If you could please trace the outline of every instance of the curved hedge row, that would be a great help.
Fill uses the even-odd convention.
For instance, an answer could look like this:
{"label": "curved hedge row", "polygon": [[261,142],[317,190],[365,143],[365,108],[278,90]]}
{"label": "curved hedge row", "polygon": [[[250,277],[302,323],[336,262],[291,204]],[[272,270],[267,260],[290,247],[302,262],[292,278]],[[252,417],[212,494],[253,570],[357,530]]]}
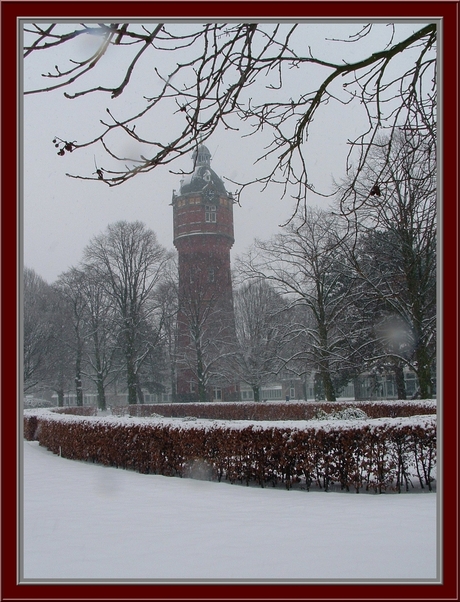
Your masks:
{"label": "curved hedge row", "polygon": [[67,458],[88,461],[145,473],[184,477],[197,476],[220,481],[224,479],[234,483],[256,483],[262,486],[282,484],[289,489],[295,484],[303,485],[308,491],[313,484],[327,492],[334,484],[347,491],[407,491],[414,479],[424,488],[432,491],[436,461],[436,419],[432,415],[408,419],[391,419],[368,421],[309,422],[298,426],[265,424],[237,425],[222,423],[201,424],[190,421],[122,419],[118,418],[102,419],[46,414],[42,412],[24,414],[24,434],[26,439],[38,441],[50,450]]}
{"label": "curved hedge row", "polygon": [[147,417],[158,414],[168,417],[178,417],[193,416],[198,418],[232,420],[312,420],[320,410],[330,413],[349,408],[357,408],[363,410],[370,418],[393,417],[405,417],[415,415],[436,414],[436,400],[398,401],[307,402],[303,401],[289,402],[270,402],[266,403],[246,402],[184,403],[160,404],[136,404],[113,408],[113,413],[119,415],[128,415],[136,417]]}

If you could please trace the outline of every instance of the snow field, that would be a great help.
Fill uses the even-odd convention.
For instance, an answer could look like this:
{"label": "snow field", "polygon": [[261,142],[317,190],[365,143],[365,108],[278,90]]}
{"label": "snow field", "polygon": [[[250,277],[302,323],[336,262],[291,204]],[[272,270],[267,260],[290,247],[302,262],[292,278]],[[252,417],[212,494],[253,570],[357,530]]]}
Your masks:
{"label": "snow field", "polygon": [[436,494],[418,490],[414,493],[385,495],[291,491],[281,489],[251,487],[142,474],[64,459],[39,446],[37,442],[24,441],[24,456],[22,553],[23,563],[22,578],[27,582],[58,580],[143,581],[178,582],[182,580],[245,582],[252,579],[261,582],[293,580],[297,582],[326,581],[396,580],[430,582],[437,578],[437,547]]}

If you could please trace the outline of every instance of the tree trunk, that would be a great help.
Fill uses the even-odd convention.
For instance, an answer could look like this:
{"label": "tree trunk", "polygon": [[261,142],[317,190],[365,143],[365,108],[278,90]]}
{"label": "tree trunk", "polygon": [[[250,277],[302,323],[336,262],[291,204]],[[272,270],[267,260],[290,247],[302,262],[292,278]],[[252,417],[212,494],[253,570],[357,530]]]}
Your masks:
{"label": "tree trunk", "polygon": [[137,387],[136,387],[138,402],[140,404],[144,404],[144,395],[139,381],[138,374],[136,380]]}
{"label": "tree trunk", "polygon": [[397,390],[397,398],[401,400],[406,400],[406,390],[404,376],[403,367],[400,362],[395,362],[394,364],[395,382]]}
{"label": "tree trunk", "polygon": [[76,392],[76,405],[79,407],[83,406],[83,399],[82,382],[80,377],[76,376],[75,378]]}
{"label": "tree trunk", "polygon": [[126,376],[127,380],[128,404],[137,404],[137,389],[138,383],[137,372],[135,362],[135,355],[134,334],[132,328],[131,320],[125,320],[125,349],[124,351],[127,371]]}
{"label": "tree trunk", "polygon": [[174,366],[174,364],[171,364],[170,376],[171,390],[171,398],[173,403],[177,402],[177,381],[176,372]]}
{"label": "tree trunk", "polygon": [[199,402],[207,402],[207,395],[205,379],[201,348],[198,344],[197,346],[197,370],[198,392]]}
{"label": "tree trunk", "polygon": [[202,379],[200,377],[198,380],[198,395],[199,401],[203,403],[207,401],[207,395],[206,386]]}
{"label": "tree trunk", "polygon": [[336,396],[334,390],[334,388],[330,374],[328,370],[323,370],[321,374],[325,395],[326,401],[336,401]]}
{"label": "tree trunk", "polygon": [[57,392],[58,398],[58,407],[63,407],[64,405],[64,391],[63,389],[59,389]]}
{"label": "tree trunk", "polygon": [[419,383],[420,397],[422,399],[426,399],[430,398],[432,394],[431,389],[431,369],[427,355],[428,355],[424,346],[419,345],[415,353],[417,364],[417,375]]}
{"label": "tree trunk", "polygon": [[98,400],[98,409],[102,411],[106,411],[106,402],[105,389],[104,385],[103,380],[100,374],[98,374],[97,382],[96,384],[97,388]]}
{"label": "tree trunk", "polygon": [[106,411],[106,401],[104,381],[102,365],[97,327],[94,327],[94,334],[93,338],[96,369],[97,378],[96,379],[96,383],[98,399],[98,409],[102,411]]}
{"label": "tree trunk", "polygon": [[96,383],[98,399],[98,406],[99,410],[104,411],[106,410],[106,398],[105,393],[104,378],[102,372],[101,362],[98,352],[96,355],[96,364],[97,376]]}
{"label": "tree trunk", "polygon": [[[326,313],[321,302],[320,316],[318,326],[318,331],[320,338],[319,365],[320,371],[320,376],[326,401],[336,401],[336,398],[330,372],[328,359],[330,355],[328,343],[328,333],[326,323]],[[322,293],[317,293],[323,302]]]}
{"label": "tree trunk", "polygon": [[[415,290],[412,297],[414,300],[413,304],[414,320],[415,357],[416,371],[419,384],[419,393],[421,399],[426,399],[431,397],[431,369],[428,350],[426,345],[426,341],[423,324],[425,316],[421,306],[419,295],[415,295],[418,289],[414,286]],[[417,283],[417,275],[413,275],[413,281]]]}
{"label": "tree trunk", "polygon": [[137,377],[134,365],[134,363],[131,358],[128,358],[127,365],[127,378],[128,400],[128,404],[137,404]]}
{"label": "tree trunk", "polygon": [[260,390],[259,386],[254,385],[253,387],[252,385],[254,400],[255,402],[259,402],[260,400]]}
{"label": "tree trunk", "polygon": [[83,392],[82,388],[81,369],[81,351],[78,347],[77,353],[75,371],[75,377],[76,399],[76,405],[79,407],[83,406]]}

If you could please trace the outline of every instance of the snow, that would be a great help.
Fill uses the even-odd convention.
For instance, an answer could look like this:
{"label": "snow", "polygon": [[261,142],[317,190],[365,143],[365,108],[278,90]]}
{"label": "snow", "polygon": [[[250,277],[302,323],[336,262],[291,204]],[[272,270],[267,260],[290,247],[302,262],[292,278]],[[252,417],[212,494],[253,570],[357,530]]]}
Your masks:
{"label": "snow", "polygon": [[[252,425],[254,430],[271,429],[275,427],[297,430],[303,430],[307,428],[314,428],[327,431],[341,427],[362,427],[364,423],[363,419],[355,416],[349,419],[332,415],[326,419],[322,416],[318,419],[304,420],[247,420],[240,419],[230,420],[224,420],[204,418],[197,418],[193,416],[177,417],[165,417],[157,414],[147,417],[135,417],[127,415],[122,416],[101,412],[96,416],[86,416],[56,413],[52,410],[43,408],[24,409],[24,414],[45,418],[49,420],[79,423],[96,421],[100,424],[135,424],[143,426],[154,423],[160,423],[177,429],[198,428],[207,430],[215,428],[222,428],[234,430],[245,429]],[[367,420],[366,425],[375,428],[386,426],[414,426],[418,425],[425,426],[436,424],[437,420],[436,414],[428,414],[394,418],[386,417]]]}
{"label": "snow", "polygon": [[199,580],[242,582],[253,580],[265,582],[293,580],[297,582],[360,580],[375,580],[437,582],[437,494],[418,490],[400,494],[361,494],[250,487],[198,480],[148,475],[65,459],[53,454],[35,442],[25,441],[23,461],[23,549],[22,582],[89,579],[119,582],[125,580],[168,582]]}

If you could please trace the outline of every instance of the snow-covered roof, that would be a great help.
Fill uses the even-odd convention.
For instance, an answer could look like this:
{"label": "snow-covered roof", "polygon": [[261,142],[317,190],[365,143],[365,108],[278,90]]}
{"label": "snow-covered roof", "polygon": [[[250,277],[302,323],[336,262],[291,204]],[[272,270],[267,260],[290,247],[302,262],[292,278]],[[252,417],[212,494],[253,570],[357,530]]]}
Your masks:
{"label": "snow-covered roof", "polygon": [[192,174],[185,176],[181,181],[180,193],[184,194],[192,192],[199,192],[208,187],[212,187],[221,193],[226,194],[226,190],[222,180],[214,171],[210,166],[211,158],[211,154],[208,148],[201,144],[193,153],[193,161],[194,169]]}

